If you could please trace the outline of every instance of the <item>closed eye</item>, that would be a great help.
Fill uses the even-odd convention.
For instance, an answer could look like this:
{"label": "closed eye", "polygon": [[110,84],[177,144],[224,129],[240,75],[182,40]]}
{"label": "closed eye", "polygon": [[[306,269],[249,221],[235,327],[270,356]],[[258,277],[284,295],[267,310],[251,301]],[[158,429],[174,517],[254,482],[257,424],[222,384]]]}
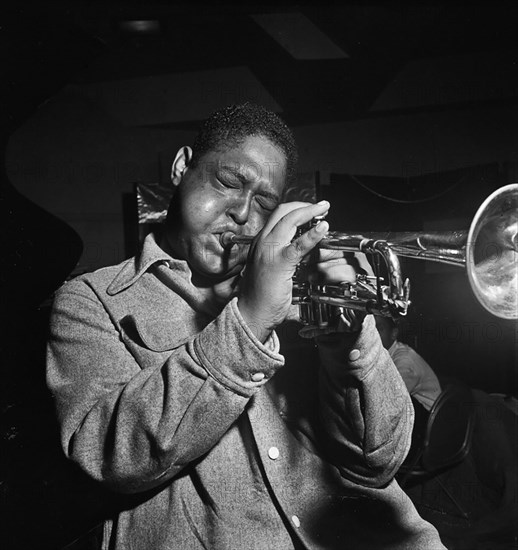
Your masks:
{"label": "closed eye", "polygon": [[279,201],[274,197],[263,195],[256,195],[256,200],[263,210],[272,211],[278,206]]}
{"label": "closed eye", "polygon": [[234,189],[238,189],[242,187],[241,183],[238,179],[234,179],[217,177],[216,180],[217,178],[218,183],[225,187]]}

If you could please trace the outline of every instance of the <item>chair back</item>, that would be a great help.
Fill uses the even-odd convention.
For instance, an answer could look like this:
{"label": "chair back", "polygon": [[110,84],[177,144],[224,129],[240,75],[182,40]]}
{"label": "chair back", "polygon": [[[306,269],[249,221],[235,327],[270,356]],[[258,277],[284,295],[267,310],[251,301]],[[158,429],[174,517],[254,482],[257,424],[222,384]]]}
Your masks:
{"label": "chair back", "polygon": [[466,456],[470,449],[474,423],[474,406],[473,397],[469,387],[456,383],[447,386],[436,400],[431,410],[426,429],[421,459],[421,463],[424,470],[431,472],[452,466],[462,461]]}

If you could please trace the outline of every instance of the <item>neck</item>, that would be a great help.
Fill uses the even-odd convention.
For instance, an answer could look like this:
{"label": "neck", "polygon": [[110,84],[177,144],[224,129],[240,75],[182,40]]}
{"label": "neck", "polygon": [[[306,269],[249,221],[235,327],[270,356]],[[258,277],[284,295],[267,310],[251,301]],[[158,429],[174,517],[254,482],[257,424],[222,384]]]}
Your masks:
{"label": "neck", "polygon": [[191,280],[193,284],[204,298],[204,303],[218,314],[232,298],[237,295],[238,287],[240,276],[236,275],[228,279],[216,281],[199,276],[193,273]]}
{"label": "neck", "polygon": [[[240,277],[239,273],[232,275],[225,279],[219,279],[208,277],[194,271],[191,266],[191,281],[194,287],[196,287],[203,299],[205,306],[209,309],[218,313],[222,310],[225,305],[237,294]],[[182,258],[178,252],[175,239],[168,238],[168,233],[164,232],[159,244],[164,251],[174,258]]]}

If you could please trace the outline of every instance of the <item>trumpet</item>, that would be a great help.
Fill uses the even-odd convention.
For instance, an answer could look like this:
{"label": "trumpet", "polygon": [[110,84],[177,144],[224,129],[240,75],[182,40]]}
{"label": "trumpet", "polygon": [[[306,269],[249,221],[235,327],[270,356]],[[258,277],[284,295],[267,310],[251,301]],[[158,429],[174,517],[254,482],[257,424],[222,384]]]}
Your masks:
{"label": "trumpet", "polygon": [[[410,304],[410,281],[403,278],[399,260],[400,256],[464,267],[474,296],[487,311],[502,319],[518,320],[518,184],[511,184],[498,189],[486,198],[478,209],[468,230],[444,232],[415,232],[367,233],[355,234],[329,231],[319,244],[319,248],[349,252],[362,252],[371,257],[374,275],[357,274],[355,281],[331,285],[310,284],[299,277],[300,271],[296,269],[293,286],[293,303],[299,306],[299,318],[304,325],[322,328],[336,321],[345,307],[394,318],[406,315]],[[230,232],[221,235],[221,243],[224,247],[251,243],[255,236],[237,235]],[[304,233],[309,227],[301,227],[298,234]],[[384,264],[386,276],[381,275]]]}

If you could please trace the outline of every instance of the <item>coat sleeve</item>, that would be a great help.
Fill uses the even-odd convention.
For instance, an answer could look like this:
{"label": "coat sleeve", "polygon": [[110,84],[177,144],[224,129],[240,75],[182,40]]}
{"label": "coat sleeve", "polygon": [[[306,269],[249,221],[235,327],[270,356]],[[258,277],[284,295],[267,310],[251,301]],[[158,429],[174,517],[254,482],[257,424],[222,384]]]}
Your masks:
{"label": "coat sleeve", "polygon": [[414,414],[410,397],[403,381],[388,353],[382,346],[372,315],[367,315],[358,336],[348,335],[344,338],[329,340],[319,344],[321,367],[319,373],[319,412],[325,435],[325,443],[330,459],[340,470],[343,476],[363,485],[374,487],[383,486],[392,479],[406,456],[410,445]]}
{"label": "coat sleeve", "polygon": [[[55,400],[63,447],[66,454],[93,478],[108,485],[114,490],[127,493],[144,491],[158,486],[181,471],[183,467],[209,451],[221,438],[243,411],[250,397],[283,365],[284,359],[278,352],[278,342],[274,334],[264,346],[257,340],[241,318],[235,300],[231,301],[216,319],[185,344],[172,351],[156,368],[142,368],[123,341],[118,330],[95,291],[84,280],[75,280],[65,284],[57,294],[53,307],[47,356],[47,382]],[[265,375],[260,381],[254,381],[257,371]]]}

